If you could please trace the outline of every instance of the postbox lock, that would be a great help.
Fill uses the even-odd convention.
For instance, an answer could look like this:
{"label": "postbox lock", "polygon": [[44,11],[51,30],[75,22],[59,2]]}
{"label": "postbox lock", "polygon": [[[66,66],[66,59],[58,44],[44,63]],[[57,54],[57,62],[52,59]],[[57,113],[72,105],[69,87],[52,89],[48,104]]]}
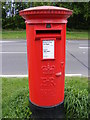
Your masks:
{"label": "postbox lock", "polygon": [[64,64],[63,60],[61,63],[62,67]]}
{"label": "postbox lock", "polygon": [[46,28],[51,28],[51,24],[47,23],[49,24],[46,24]]}
{"label": "postbox lock", "polygon": [[58,77],[62,75],[62,73],[60,72],[58,73],[56,73],[57,78]]}

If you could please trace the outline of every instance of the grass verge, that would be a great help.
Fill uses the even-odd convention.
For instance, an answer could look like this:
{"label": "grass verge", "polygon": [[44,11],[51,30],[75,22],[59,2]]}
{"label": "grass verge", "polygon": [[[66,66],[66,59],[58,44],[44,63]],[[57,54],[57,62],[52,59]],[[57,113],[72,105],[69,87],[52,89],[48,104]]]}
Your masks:
{"label": "grass verge", "polygon": [[[20,39],[26,39],[26,31],[24,30],[11,31],[7,30],[2,30],[2,39],[6,40],[10,39],[8,40],[12,40],[17,39],[17,40]],[[74,31],[76,32],[69,32],[67,31],[66,35],[66,39],[73,40],[88,40],[88,32],[84,31],[78,32]]]}
{"label": "grass verge", "polygon": [[[29,102],[28,100],[29,96],[28,83],[28,79],[26,78],[3,78],[2,81],[2,112],[3,118],[30,118],[32,113],[31,112],[29,108]],[[87,78],[73,77],[66,77],[65,84],[65,99],[64,104],[66,111],[66,117],[69,118],[88,118],[88,114],[89,108],[88,110],[89,105],[88,100],[88,82]]]}
{"label": "grass verge", "polygon": [[14,40],[18,39],[16,40],[21,39],[26,39],[26,31],[25,30],[21,30],[13,31],[2,30],[2,39],[7,40],[12,40],[16,39]]}
{"label": "grass verge", "polygon": [[66,35],[66,39],[73,40],[88,40],[88,32],[69,32],[67,31]]}
{"label": "grass verge", "polygon": [[2,40],[2,31],[0,29],[0,40]]}

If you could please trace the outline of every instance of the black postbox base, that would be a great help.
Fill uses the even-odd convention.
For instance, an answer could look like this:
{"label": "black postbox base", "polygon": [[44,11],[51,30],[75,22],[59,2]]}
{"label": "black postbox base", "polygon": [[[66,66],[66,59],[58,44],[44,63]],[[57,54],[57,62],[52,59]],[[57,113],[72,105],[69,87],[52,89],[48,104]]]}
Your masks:
{"label": "black postbox base", "polygon": [[43,119],[45,118],[50,119],[54,119],[52,120],[56,119],[55,120],[58,118],[65,118],[65,111],[64,106],[64,102],[63,102],[60,104],[54,107],[47,107],[49,108],[44,107],[40,107],[35,105],[30,101],[29,100],[30,105],[30,109],[32,112],[32,113],[31,117],[34,118],[36,119],[34,120],[38,119],[36,120],[40,120],[40,118],[44,118]]}

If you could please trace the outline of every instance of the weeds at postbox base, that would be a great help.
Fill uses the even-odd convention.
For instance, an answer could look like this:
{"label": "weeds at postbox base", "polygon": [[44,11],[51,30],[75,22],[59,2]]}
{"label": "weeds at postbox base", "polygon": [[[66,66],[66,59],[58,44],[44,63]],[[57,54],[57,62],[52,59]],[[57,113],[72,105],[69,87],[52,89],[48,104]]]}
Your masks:
{"label": "weeds at postbox base", "polygon": [[[28,83],[27,78],[3,78],[2,83],[3,90],[2,91],[2,108],[3,118],[31,118],[31,114],[32,114],[29,107],[29,96]],[[66,118],[87,118],[88,116],[89,109],[90,105],[88,102],[88,82],[87,78],[72,77],[67,77],[65,81],[65,97],[64,104],[66,111]]]}

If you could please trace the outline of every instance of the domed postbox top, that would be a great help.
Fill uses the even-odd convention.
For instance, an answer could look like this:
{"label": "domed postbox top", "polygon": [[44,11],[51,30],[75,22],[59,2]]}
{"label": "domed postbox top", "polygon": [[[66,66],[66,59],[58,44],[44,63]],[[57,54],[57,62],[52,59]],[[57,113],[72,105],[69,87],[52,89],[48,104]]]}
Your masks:
{"label": "domed postbox top", "polygon": [[67,19],[71,14],[72,16],[72,10],[70,10],[66,8],[51,6],[39,6],[37,7],[33,7],[26,9],[20,11],[19,13],[25,20],[36,19],[53,19],[51,18],[56,19],[54,18],[59,19]]}

